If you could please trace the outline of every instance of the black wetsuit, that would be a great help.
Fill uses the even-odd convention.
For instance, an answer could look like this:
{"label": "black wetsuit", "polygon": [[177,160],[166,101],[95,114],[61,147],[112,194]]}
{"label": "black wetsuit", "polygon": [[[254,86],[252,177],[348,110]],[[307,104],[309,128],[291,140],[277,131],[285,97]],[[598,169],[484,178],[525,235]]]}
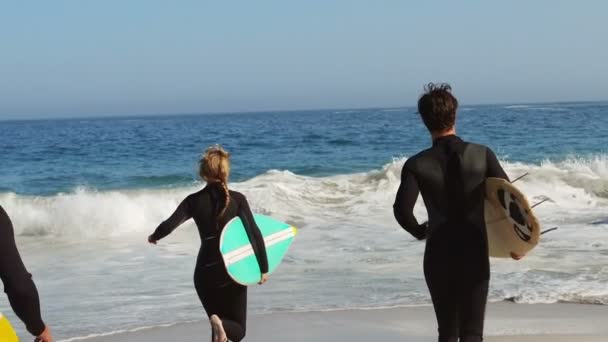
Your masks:
{"label": "black wetsuit", "polygon": [[15,241],[13,227],[10,218],[0,205],[0,277],[4,285],[4,289],[8,296],[11,306],[16,314],[25,324],[27,329],[32,335],[37,336],[41,334],[45,329],[45,325],[41,317],[40,306],[38,292],[30,274],[27,271],[18,252]]}
{"label": "black wetsuit", "polygon": [[220,184],[211,183],[200,191],[190,195],[181,203],[173,214],[157,228],[152,236],[155,240],[159,240],[171,233],[174,229],[187,220],[193,218],[198,228],[202,243],[198,256],[194,277],[194,281],[197,293],[208,316],[215,314],[220,317],[229,340],[237,342],[245,337],[246,328],[247,288],[234,282],[227,273],[219,249],[219,239],[221,230],[228,221],[237,216],[243,221],[256,256],[262,273],[268,273],[268,263],[263,238],[259,229],[256,224],[245,196],[235,191],[230,191],[230,205],[222,217],[217,218],[225,204],[225,193]]}
{"label": "black wetsuit", "polygon": [[[440,342],[457,341],[466,342],[483,341],[483,326],[490,274],[487,238],[484,216],[484,184],[487,177],[508,178],[493,152],[485,146],[464,142],[455,135],[435,139],[432,147],[407,160],[402,171],[402,179],[394,206],[395,217],[402,227],[418,239],[427,239],[424,260],[424,272],[437,317]],[[429,223],[419,224],[413,214],[413,208],[420,191],[429,216]]]}

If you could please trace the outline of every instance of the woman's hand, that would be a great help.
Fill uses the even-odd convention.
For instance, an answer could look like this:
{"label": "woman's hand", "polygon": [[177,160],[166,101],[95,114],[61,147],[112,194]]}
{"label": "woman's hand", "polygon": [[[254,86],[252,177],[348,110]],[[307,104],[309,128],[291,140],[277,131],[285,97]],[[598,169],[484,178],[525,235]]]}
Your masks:
{"label": "woman's hand", "polygon": [[50,331],[50,328],[47,326],[45,326],[45,328],[43,332],[35,338],[35,342],[52,342],[54,341]]}
{"label": "woman's hand", "polygon": [[154,239],[153,235],[151,235],[148,237],[148,241],[151,245],[152,244],[156,245],[157,244],[157,240]]}
{"label": "woman's hand", "polygon": [[261,285],[265,283],[265,281],[266,283],[268,279],[268,275],[269,274],[266,273],[262,274],[262,275],[261,279],[258,284]]}

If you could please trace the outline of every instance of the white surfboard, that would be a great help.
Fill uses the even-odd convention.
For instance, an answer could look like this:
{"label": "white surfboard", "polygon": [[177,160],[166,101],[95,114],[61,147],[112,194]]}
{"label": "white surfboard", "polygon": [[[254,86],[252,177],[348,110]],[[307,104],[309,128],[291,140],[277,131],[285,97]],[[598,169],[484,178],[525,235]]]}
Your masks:
{"label": "white surfboard", "polygon": [[509,258],[513,256],[524,256],[538,244],[540,236],[540,225],[532,210],[529,203],[524,195],[514,186],[509,182],[503,179],[497,178],[488,178],[486,182],[485,217],[488,239],[489,254],[491,257],[504,258]]}

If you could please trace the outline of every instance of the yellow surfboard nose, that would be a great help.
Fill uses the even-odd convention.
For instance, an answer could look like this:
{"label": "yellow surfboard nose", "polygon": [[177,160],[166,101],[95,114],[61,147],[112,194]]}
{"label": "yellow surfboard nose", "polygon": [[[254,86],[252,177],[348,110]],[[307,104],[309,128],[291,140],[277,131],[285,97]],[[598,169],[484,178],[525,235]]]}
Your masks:
{"label": "yellow surfboard nose", "polygon": [[18,342],[19,340],[16,334],[8,320],[0,313],[0,341],[5,342]]}
{"label": "yellow surfboard nose", "polygon": [[294,237],[296,234],[297,236],[298,229],[295,227],[291,226],[291,228],[293,232]]}

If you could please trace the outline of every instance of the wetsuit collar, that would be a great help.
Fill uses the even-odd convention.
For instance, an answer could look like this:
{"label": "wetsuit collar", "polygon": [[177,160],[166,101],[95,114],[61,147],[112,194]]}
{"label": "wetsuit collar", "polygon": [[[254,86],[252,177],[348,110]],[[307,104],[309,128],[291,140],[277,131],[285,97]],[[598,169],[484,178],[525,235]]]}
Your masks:
{"label": "wetsuit collar", "polygon": [[223,187],[221,186],[223,185],[219,182],[217,182],[213,181],[215,182],[208,182],[206,185],[207,188],[215,188],[215,189]]}
{"label": "wetsuit collar", "polygon": [[453,134],[449,135],[448,135],[437,138],[433,140],[433,146],[436,146],[445,142],[452,141],[463,141],[457,135]]}

